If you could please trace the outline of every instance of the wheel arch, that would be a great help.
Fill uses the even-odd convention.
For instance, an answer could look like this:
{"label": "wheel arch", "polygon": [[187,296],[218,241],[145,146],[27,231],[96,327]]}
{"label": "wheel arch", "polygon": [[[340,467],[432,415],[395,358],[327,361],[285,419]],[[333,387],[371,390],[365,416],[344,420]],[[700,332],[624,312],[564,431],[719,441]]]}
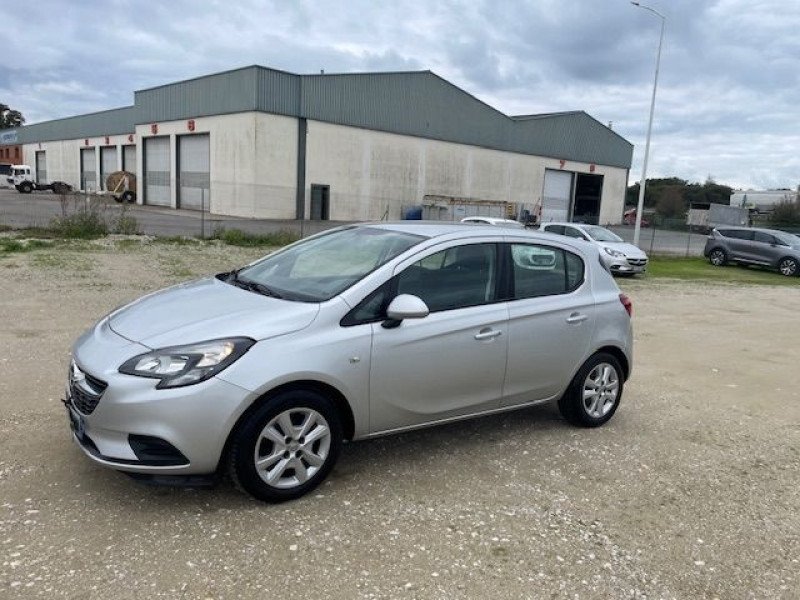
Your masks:
{"label": "wheel arch", "polygon": [[628,380],[630,373],[630,364],[626,354],[617,346],[608,345],[598,349],[594,354],[603,353],[608,353],[616,358],[623,370],[624,381]]}
{"label": "wheel arch", "polygon": [[250,405],[239,417],[228,433],[218,464],[218,469],[223,468],[226,463],[231,444],[237,432],[247,421],[254,412],[278,394],[289,391],[298,390],[314,391],[331,400],[341,420],[343,438],[350,441],[354,436],[355,430],[355,418],[348,400],[338,389],[331,385],[317,380],[297,380],[282,384],[271,389],[264,393],[254,401]]}

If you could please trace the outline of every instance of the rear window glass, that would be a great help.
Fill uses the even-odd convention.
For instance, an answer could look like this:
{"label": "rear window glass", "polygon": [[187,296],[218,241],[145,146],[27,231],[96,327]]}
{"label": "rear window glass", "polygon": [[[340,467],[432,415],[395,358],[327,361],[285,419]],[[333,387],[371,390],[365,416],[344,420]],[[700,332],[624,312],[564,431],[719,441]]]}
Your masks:
{"label": "rear window glass", "polygon": [[748,230],[726,230],[718,230],[720,234],[726,237],[734,239],[749,240],[753,240],[753,232]]}
{"label": "rear window glass", "polygon": [[542,245],[524,244],[512,244],[511,252],[514,288],[513,298],[519,299],[561,294],[573,291],[582,283],[584,276],[584,265],[580,257],[570,252],[557,248]]}

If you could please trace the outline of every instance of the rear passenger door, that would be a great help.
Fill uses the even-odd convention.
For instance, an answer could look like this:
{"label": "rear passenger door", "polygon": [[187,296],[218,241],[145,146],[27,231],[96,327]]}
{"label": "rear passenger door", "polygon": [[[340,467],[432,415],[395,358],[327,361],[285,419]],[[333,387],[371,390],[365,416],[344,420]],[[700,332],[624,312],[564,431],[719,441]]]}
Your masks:
{"label": "rear passenger door", "polygon": [[721,230],[721,232],[727,239],[727,245],[730,251],[731,256],[729,258],[737,260],[754,261],[753,240],[753,231],[747,230],[732,229],[730,230]]}
{"label": "rear passenger door", "polygon": [[505,245],[509,292],[508,356],[503,405],[508,406],[552,398],[563,392],[588,351],[596,320],[593,296],[585,277],[586,266],[579,255],[563,248],[544,244],[510,243]]}

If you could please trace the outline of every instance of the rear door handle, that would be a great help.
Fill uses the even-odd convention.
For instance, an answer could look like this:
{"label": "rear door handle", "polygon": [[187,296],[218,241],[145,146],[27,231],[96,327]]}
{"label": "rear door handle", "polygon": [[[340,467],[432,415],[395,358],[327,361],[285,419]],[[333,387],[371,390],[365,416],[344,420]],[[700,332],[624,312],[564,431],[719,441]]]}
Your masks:
{"label": "rear door handle", "polygon": [[479,340],[483,340],[492,339],[501,335],[502,335],[502,330],[483,329],[479,333],[475,334],[474,339]]}
{"label": "rear door handle", "polygon": [[575,312],[570,315],[566,320],[567,323],[572,324],[577,324],[586,321],[589,317],[586,315]]}

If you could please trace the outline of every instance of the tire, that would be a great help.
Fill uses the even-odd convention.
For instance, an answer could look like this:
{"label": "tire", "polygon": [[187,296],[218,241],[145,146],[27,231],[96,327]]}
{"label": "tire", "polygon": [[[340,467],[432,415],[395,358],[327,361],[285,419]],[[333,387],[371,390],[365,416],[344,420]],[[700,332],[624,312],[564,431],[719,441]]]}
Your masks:
{"label": "tire", "polygon": [[[619,362],[613,355],[606,353],[598,353],[589,358],[579,370],[558,403],[559,410],[564,418],[574,425],[586,427],[598,427],[610,420],[617,410],[623,394],[624,376]],[[585,392],[592,394],[585,398]]]}
{"label": "tire", "polygon": [[136,198],[133,191],[128,190],[128,191],[123,192],[121,196],[119,197],[119,201],[127,203],[134,203]]}
{"label": "tire", "polygon": [[797,260],[791,257],[785,257],[780,260],[778,264],[778,269],[781,274],[789,277],[798,275],[800,271],[800,267]]}
{"label": "tire", "polygon": [[728,261],[728,257],[726,252],[721,248],[714,248],[709,254],[709,259],[710,263],[714,266],[724,266]]}
{"label": "tire", "polygon": [[18,188],[19,192],[24,194],[28,194],[32,192],[33,188],[32,184],[29,182],[22,182],[19,186]]}
{"label": "tire", "polygon": [[[269,502],[280,502],[299,498],[319,485],[331,471],[339,455],[342,441],[342,429],[339,416],[334,406],[325,396],[310,390],[293,390],[278,394],[265,402],[234,432],[228,461],[228,471],[236,486],[258,499]],[[263,469],[256,466],[260,459],[264,464]],[[316,435],[312,440],[306,438],[311,435]]]}

